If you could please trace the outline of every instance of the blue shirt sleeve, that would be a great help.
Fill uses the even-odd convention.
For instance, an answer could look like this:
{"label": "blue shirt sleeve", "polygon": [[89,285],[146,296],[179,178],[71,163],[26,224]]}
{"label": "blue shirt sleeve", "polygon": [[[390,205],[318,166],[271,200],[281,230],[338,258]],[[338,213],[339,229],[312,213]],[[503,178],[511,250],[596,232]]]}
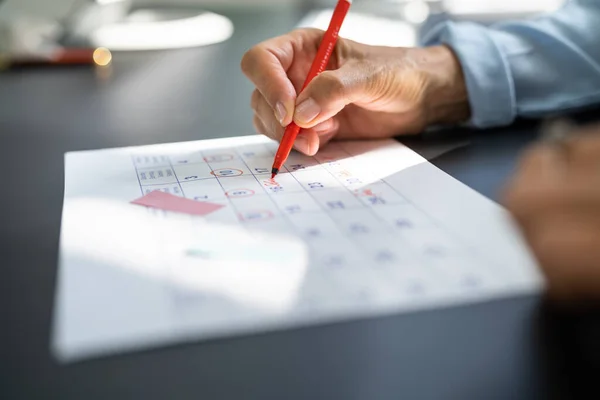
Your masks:
{"label": "blue shirt sleeve", "polygon": [[480,128],[510,124],[517,116],[530,117],[541,117],[545,115],[571,111],[595,104],[600,104],[600,0],[571,0],[555,13],[520,22],[504,22],[487,27],[473,23],[446,22],[437,26],[423,37],[424,45],[447,44],[454,50],[463,67],[472,111],[471,124]]}

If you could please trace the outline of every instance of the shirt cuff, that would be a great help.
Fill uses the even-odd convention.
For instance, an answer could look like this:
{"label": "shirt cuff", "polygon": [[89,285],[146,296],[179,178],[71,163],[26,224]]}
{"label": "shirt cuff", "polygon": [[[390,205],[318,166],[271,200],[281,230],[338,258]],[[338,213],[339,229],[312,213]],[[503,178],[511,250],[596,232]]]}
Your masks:
{"label": "shirt cuff", "polygon": [[465,77],[471,111],[470,125],[480,128],[508,125],[512,123],[516,116],[516,99],[512,74],[508,62],[494,41],[492,32],[489,28],[473,23],[463,23],[445,22],[426,34],[422,41],[427,46],[445,44],[452,48],[461,63]]}

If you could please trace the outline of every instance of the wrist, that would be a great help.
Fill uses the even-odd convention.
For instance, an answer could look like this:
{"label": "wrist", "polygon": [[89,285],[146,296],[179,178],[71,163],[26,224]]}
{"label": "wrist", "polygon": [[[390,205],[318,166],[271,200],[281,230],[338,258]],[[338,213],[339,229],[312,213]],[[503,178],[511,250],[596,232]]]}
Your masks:
{"label": "wrist", "polygon": [[427,125],[446,124],[456,124],[465,122],[471,117],[471,112],[464,74],[458,58],[448,46],[442,45],[414,50],[419,51],[420,66],[427,76],[424,100],[424,111]]}

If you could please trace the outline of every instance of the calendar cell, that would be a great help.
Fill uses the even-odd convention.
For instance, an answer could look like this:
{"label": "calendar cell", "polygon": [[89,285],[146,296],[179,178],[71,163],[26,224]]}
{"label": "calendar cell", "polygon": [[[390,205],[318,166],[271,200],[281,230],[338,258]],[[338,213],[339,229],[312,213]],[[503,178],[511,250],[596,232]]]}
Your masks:
{"label": "calendar cell", "polygon": [[287,173],[277,175],[274,179],[272,179],[265,177],[260,177],[260,183],[265,191],[270,194],[282,194],[304,192],[302,185],[297,181],[295,177],[288,173]]}
{"label": "calendar cell", "polygon": [[[300,192],[298,193],[284,193],[273,197],[273,200],[284,213],[293,215],[294,214],[316,213],[322,211],[321,206],[314,200],[312,196],[304,192]],[[310,216],[306,216],[305,218],[310,218]]]}
{"label": "calendar cell", "polygon": [[254,176],[238,176],[236,177],[231,177],[223,179],[219,179],[218,182],[222,187],[222,190],[227,193],[231,194],[235,191],[240,191],[242,190],[251,191],[255,194],[264,194],[264,192],[260,184],[259,184]]}
{"label": "calendar cell", "polygon": [[225,194],[217,179],[211,177],[211,179],[181,182],[181,186],[187,198],[199,201],[204,201],[225,200]]}
{"label": "calendar cell", "polygon": [[387,205],[407,204],[406,200],[386,183],[382,181],[376,182],[354,190],[354,192],[360,201],[366,206],[373,207]]}
{"label": "calendar cell", "polygon": [[305,171],[298,171],[294,173],[294,176],[303,187],[308,191],[317,191],[329,189],[336,189],[345,190],[341,184],[332,175],[324,173],[317,171],[313,171],[307,170]]}
{"label": "calendar cell", "polygon": [[194,152],[186,153],[170,155],[169,159],[173,166],[179,165],[198,164],[204,164],[205,162],[203,153],[199,151]]}
{"label": "calendar cell", "polygon": [[183,194],[181,188],[179,184],[173,184],[169,185],[158,185],[146,186],[142,186],[142,190],[144,194],[145,195],[157,190],[159,190],[165,193],[171,194],[179,196],[183,196]]}
{"label": "calendar cell", "polygon": [[182,182],[186,182],[204,179],[214,179],[214,175],[211,174],[211,169],[207,164],[203,163],[196,163],[192,164],[184,164],[174,165],[173,168],[179,181]]}
{"label": "calendar cell", "polygon": [[173,170],[170,166],[165,167],[157,168],[145,168],[137,170],[138,176],[139,181],[141,185],[157,185],[173,183],[177,183],[177,178]]}
{"label": "calendar cell", "polygon": [[264,157],[260,158],[256,157],[251,158],[245,161],[247,166],[252,174],[259,176],[259,175],[263,175],[270,176],[271,174],[271,169],[273,161],[273,157],[272,156],[268,157]]}
{"label": "calendar cell", "polygon": [[133,161],[136,168],[155,168],[166,167],[170,166],[170,161],[168,156],[159,154],[139,154],[133,156]]}
{"label": "calendar cell", "polygon": [[341,189],[315,191],[311,194],[315,200],[327,211],[337,211],[358,209],[365,208],[354,195],[344,188],[339,188]]}

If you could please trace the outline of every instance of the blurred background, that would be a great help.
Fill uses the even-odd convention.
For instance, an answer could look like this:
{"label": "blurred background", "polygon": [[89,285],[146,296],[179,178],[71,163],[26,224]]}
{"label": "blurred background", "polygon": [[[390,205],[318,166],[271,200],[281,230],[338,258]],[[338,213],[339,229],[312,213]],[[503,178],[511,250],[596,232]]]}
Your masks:
{"label": "blurred background", "polygon": [[[211,15],[199,15],[201,11],[229,9],[242,10],[268,9],[287,7],[307,14],[299,21],[300,25],[323,27],[329,19],[326,10],[333,7],[335,0],[0,0],[0,23],[3,28],[2,47],[5,51],[35,51],[34,44],[14,38],[28,32],[43,33],[46,37],[67,45],[82,45],[87,44],[110,47],[116,50],[140,50],[195,46],[220,42],[230,37],[235,28],[230,21]],[[342,35],[372,44],[408,45],[415,44],[415,34],[410,32],[409,26],[389,27],[388,21],[398,21],[418,27],[430,20],[434,20],[441,15],[446,18],[467,19],[488,23],[501,19],[529,17],[536,14],[556,10],[565,0],[354,0],[352,15]],[[387,35],[402,36],[391,41],[383,37]],[[33,49],[25,49],[28,44]],[[362,37],[356,31],[362,31]]]}
{"label": "blurred background", "polygon": [[[248,100],[253,87],[240,71],[239,64],[244,53],[253,45],[303,25],[326,29],[336,0],[0,0],[0,121],[29,121],[51,138],[53,145],[62,138],[64,150],[120,146],[221,137],[253,133],[252,115]],[[341,32],[341,36],[371,45],[412,46],[417,45],[421,34],[444,19],[471,20],[487,24],[509,18],[524,18],[554,10],[562,4],[562,0],[355,0]],[[42,68],[24,70],[9,67],[18,62],[41,61]],[[31,117],[34,109],[44,110]],[[38,141],[40,132],[31,131]],[[71,66],[84,63],[84,67]]]}

